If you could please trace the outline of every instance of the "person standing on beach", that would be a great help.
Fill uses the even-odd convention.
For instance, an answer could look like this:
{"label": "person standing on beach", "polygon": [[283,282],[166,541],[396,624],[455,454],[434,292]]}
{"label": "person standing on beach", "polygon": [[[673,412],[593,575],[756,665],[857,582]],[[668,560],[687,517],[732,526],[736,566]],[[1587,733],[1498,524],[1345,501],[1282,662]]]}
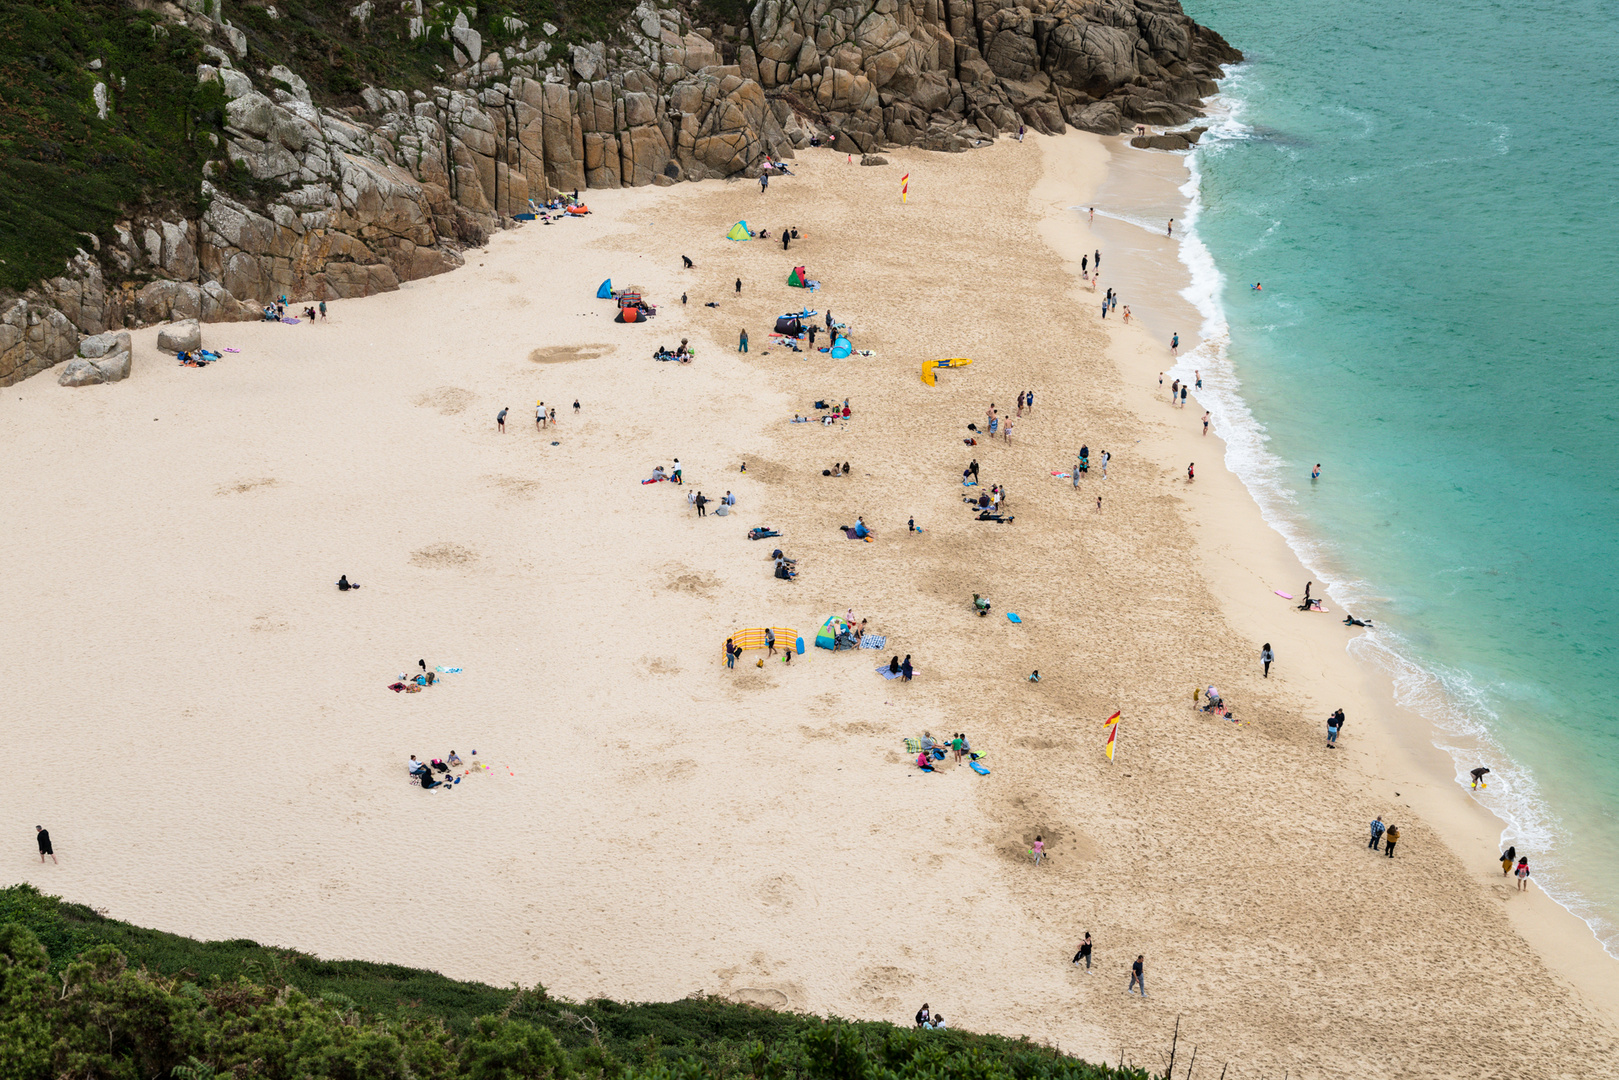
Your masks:
{"label": "person standing on beach", "polygon": [[543,428],[546,414],[544,402],[537,402],[536,413],[536,424],[537,430]]}
{"label": "person standing on beach", "polygon": [[1520,858],[1516,867],[1515,874],[1517,881],[1518,891],[1526,891],[1530,874],[1527,856]]}
{"label": "person standing on beach", "polygon": [[1111,457],[1110,452],[1104,450],[1100,455],[1101,475],[1104,480],[1107,476],[1107,470]]}
{"label": "person standing on beach", "polygon": [[1093,264],[1097,273],[1099,273],[1101,262],[1101,255],[1099,249],[1094,252]]}
{"label": "person standing on beach", "polygon": [[321,319],[324,320],[327,318],[327,307],[326,303],[323,299],[319,305],[319,314]]}
{"label": "person standing on beach", "polygon": [[497,428],[499,433],[505,433],[505,424],[508,411],[508,407],[503,407],[499,412],[497,416]]}
{"label": "person standing on beach", "polygon": [[1095,214],[1094,206],[1089,208],[1089,221],[1092,222],[1094,221],[1094,212]]}
{"label": "person standing on beach", "polygon": [[763,194],[767,191],[769,178],[768,173],[761,172],[760,179],[761,194]]}
{"label": "person standing on beach", "polygon": [[765,641],[767,648],[767,657],[773,657],[775,652],[775,637],[773,629],[767,627],[765,630]]}
{"label": "person standing on beach", "polygon": [[1034,865],[1038,865],[1044,856],[1043,836],[1037,835],[1033,843],[1031,850]]}
{"label": "person standing on beach", "polygon": [[979,475],[979,464],[974,457],[968,468],[974,482],[977,482]]}
{"label": "person standing on beach", "polygon": [[1210,422],[1210,413],[1206,410],[1202,418],[1203,435],[1206,436],[1208,433]]}
{"label": "person standing on beach", "polygon": [[1091,962],[1093,947],[1091,935],[1086,931],[1072,962],[1076,967],[1083,959],[1087,973],[1091,970]]}
{"label": "person standing on beach", "polygon": [[1082,277],[1088,276],[1088,272],[1089,256],[1082,256]]}
{"label": "person standing on beach", "polygon": [[1336,742],[1345,720],[1342,708],[1337,710],[1327,718],[1327,744],[1329,748],[1336,748]]}
{"label": "person standing on beach", "polygon": [[1144,967],[1144,954],[1140,954],[1134,961],[1131,968],[1131,978],[1127,993],[1138,988],[1141,997],[1145,998]]}
{"label": "person standing on beach", "polygon": [[749,350],[749,340],[747,332],[745,328],[740,331],[739,344],[739,352],[746,354]]}
{"label": "person standing on beach", "polygon": [[1178,356],[1178,347],[1179,343],[1178,332],[1172,335],[1171,348],[1172,356]]}
{"label": "person standing on beach", "polygon": [[736,648],[733,638],[728,638],[725,644],[725,650],[727,658],[727,665],[728,669],[734,669],[735,659],[740,650]]}
{"label": "person standing on beach", "polygon": [[1180,385],[1180,381],[1176,379],[1171,384],[1169,399],[1172,406],[1175,402],[1178,395]]}
{"label": "person standing on beach", "polygon": [[700,518],[706,516],[706,507],[708,500],[699,489],[695,496],[694,502],[697,509],[697,516]]}
{"label": "person standing on beach", "polygon": [[1186,402],[1189,388],[1183,383],[1180,393],[1180,406],[1184,409]]}
{"label": "person standing on beach", "polygon": [[54,864],[58,862],[56,858],[48,831],[42,826],[36,826],[36,840],[42,864],[48,854]]}
{"label": "person standing on beach", "polygon": [[1108,299],[1104,297],[1101,308],[1101,317],[1105,320],[1110,306]]}
{"label": "person standing on beach", "polygon": [[1025,406],[1031,415],[1034,403],[1034,392],[1031,390],[1025,390]]}
{"label": "person standing on beach", "polygon": [[1271,644],[1267,642],[1262,646],[1260,657],[1263,667],[1263,677],[1268,678],[1268,670],[1274,660],[1274,655]]}
{"label": "person standing on beach", "polygon": [[735,292],[739,295],[741,291],[742,285],[740,278],[737,278],[735,282]]}
{"label": "person standing on beach", "polygon": [[1098,495],[1096,498],[1096,510],[1099,514],[1102,510],[1102,496]]}
{"label": "person standing on beach", "polygon": [[1509,846],[1501,855],[1500,860],[1503,871],[1503,876],[1508,876],[1513,868],[1514,860],[1517,858],[1515,846]]}
{"label": "person standing on beach", "polygon": [[1025,396],[1023,392],[1020,392],[1017,398],[1016,405],[1016,415],[1020,418],[1023,414]]}
{"label": "person standing on beach", "polygon": [[1169,219],[1166,234],[1167,236],[1172,238],[1173,232],[1173,226],[1174,224],[1173,219]]}
{"label": "person standing on beach", "polygon": [[1003,441],[1010,443],[1010,434],[1013,427],[1013,417],[1006,418],[1002,428]]}
{"label": "person standing on beach", "polygon": [[1195,384],[1195,388],[1202,389],[1202,383],[1200,370],[1194,370]]}
{"label": "person standing on beach", "polygon": [[1379,816],[1372,821],[1370,825],[1370,839],[1368,845],[1370,849],[1375,851],[1379,850],[1379,844],[1385,832],[1386,827]]}
{"label": "person standing on beach", "polygon": [[1385,853],[1389,859],[1393,857],[1395,847],[1400,837],[1400,833],[1397,825],[1390,824],[1386,833],[1386,840],[1384,846]]}
{"label": "person standing on beach", "polygon": [[1471,770],[1470,774],[1472,782],[1472,789],[1476,790],[1482,787],[1487,788],[1487,784],[1482,778],[1492,771],[1487,767],[1481,767]]}
{"label": "person standing on beach", "polygon": [[1195,463],[1189,463],[1187,471],[1187,482],[1189,483],[1193,482],[1195,475]]}

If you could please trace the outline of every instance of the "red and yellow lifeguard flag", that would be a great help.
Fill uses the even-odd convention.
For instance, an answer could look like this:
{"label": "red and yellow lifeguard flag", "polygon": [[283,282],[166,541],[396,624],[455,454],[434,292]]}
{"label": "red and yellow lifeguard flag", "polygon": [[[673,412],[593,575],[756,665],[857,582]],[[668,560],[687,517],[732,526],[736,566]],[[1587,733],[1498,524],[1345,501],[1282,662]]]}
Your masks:
{"label": "red and yellow lifeguard flag", "polygon": [[902,175],[901,184],[902,204],[908,203],[908,187],[909,173]]}
{"label": "red and yellow lifeguard flag", "polygon": [[1108,760],[1113,761],[1115,752],[1118,726],[1121,715],[1120,711],[1115,711],[1104,723],[1108,730],[1105,751]]}

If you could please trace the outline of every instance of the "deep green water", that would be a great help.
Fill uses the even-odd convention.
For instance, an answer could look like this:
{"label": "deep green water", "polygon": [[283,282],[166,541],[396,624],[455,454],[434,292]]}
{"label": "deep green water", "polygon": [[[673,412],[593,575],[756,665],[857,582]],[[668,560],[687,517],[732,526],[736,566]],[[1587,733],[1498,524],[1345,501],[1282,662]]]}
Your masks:
{"label": "deep green water", "polygon": [[1209,334],[1199,363],[1231,441],[1230,457],[1268,512],[1333,586],[1337,601],[1380,625],[1364,652],[1397,673],[1404,699],[1440,723],[1462,778],[1475,763],[1495,768],[1483,800],[1511,823],[1505,838],[1529,856],[1538,881],[1619,948],[1619,647],[1619,370],[1619,304],[1615,300],[1619,244],[1619,5],[1580,0],[1529,7],[1501,2],[1281,4],[1256,0],[1188,0],[1187,13],[1218,30],[1250,57],[1223,86],[1225,116],[1193,156],[1192,234],[1182,248]]}

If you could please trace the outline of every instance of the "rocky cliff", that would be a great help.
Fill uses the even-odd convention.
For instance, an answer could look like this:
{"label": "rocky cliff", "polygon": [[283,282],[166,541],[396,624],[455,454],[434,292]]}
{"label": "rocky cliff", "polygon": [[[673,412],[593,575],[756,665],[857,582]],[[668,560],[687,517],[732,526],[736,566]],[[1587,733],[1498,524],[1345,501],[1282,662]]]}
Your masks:
{"label": "rocky cliff", "polygon": [[[133,213],[100,236],[89,234],[60,274],[0,303],[0,386],[74,357],[82,335],[162,321],[256,319],[261,303],[284,294],[295,300],[364,296],[461,265],[461,252],[553,192],[756,174],[764,156],[789,157],[815,137],[851,152],[902,144],[949,152],[968,150],[1022,125],[1050,134],[1071,126],[1112,135],[1135,123],[1163,127],[1188,121],[1237,52],[1215,33],[1192,22],[1174,0],[866,0],[757,0],[743,25],[698,26],[681,7],[642,0],[610,41],[566,45],[552,26],[503,17],[505,46],[486,48],[473,9],[401,0],[407,41],[441,32],[452,60],[429,90],[365,86],[355,104],[319,103],[302,77],[285,66],[255,62],[248,37],[227,19],[220,0],[187,0],[187,6],[155,5],[167,21],[204,41],[197,79],[218,86],[224,102],[213,155],[203,168],[203,208],[196,214]],[[366,0],[349,13],[359,25],[376,16]],[[94,106],[107,116],[106,84],[99,83]]]}

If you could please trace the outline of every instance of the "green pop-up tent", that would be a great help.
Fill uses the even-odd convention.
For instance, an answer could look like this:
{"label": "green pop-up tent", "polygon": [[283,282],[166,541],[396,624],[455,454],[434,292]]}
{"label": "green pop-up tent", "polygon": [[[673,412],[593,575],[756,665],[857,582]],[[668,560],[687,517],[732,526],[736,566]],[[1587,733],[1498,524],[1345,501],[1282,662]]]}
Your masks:
{"label": "green pop-up tent", "polygon": [[743,241],[750,240],[754,238],[753,232],[745,220],[740,220],[727,232],[727,237],[734,241]]}

